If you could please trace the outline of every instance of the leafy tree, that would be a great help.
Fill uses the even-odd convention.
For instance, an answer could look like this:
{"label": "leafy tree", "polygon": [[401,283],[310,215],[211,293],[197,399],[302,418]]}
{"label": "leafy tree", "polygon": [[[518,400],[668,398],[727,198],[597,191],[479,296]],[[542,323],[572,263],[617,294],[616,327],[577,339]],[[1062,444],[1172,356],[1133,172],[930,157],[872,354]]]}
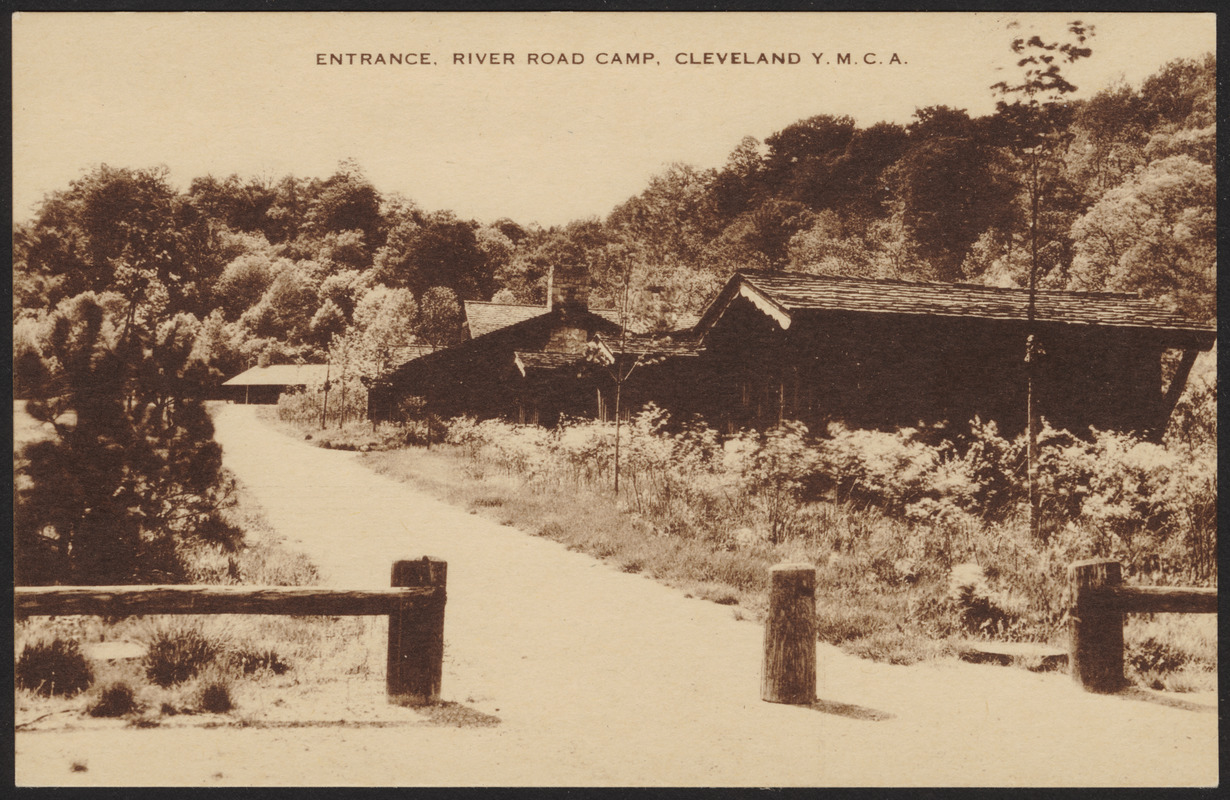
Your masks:
{"label": "leafy tree", "polygon": [[491,301],[494,304],[509,305],[517,304],[517,299],[515,293],[510,289],[506,287],[500,289],[492,296]]}
{"label": "leafy tree", "polygon": [[462,326],[463,316],[461,306],[455,293],[447,287],[437,286],[426,291],[419,300],[420,313],[419,338],[436,348],[446,347],[458,343],[462,338]]}
{"label": "leafy tree", "polygon": [[643,250],[647,259],[660,263],[670,260],[685,263],[695,263],[707,237],[712,233],[712,216],[706,206],[708,188],[713,174],[699,171],[689,165],[676,163],[669,166],[664,172],[652,177],[647,188],[612,211],[606,224],[626,243]]}
{"label": "leafy tree", "polygon": [[789,247],[791,269],[826,275],[858,277],[876,277],[875,253],[863,237],[846,229],[836,211],[826,210],[815,217],[811,226],[792,237]]}
{"label": "leafy tree", "polygon": [[71,183],[67,191],[54,193],[44,201],[32,225],[23,231],[21,272],[45,277],[49,304],[88,291],[122,291],[134,305],[160,294],[171,310],[199,310],[203,283],[211,279],[210,238],[203,218],[169,186],[165,167],[142,170],[120,169],[102,165]]}
{"label": "leafy tree", "polygon": [[338,232],[330,232],[321,239],[317,251],[317,260],[327,264],[330,272],[337,269],[366,270],[372,266],[372,255],[368,247],[364,233],[358,230],[349,230]]}
{"label": "leafy tree", "polygon": [[781,199],[799,201],[815,211],[833,207],[846,189],[834,180],[834,172],[855,134],[855,121],[849,116],[818,115],[792,124],[764,139],[769,151],[765,159],[765,180],[771,192]]}
{"label": "leafy tree", "polygon": [[275,188],[260,180],[242,181],[238,175],[232,174],[223,180],[219,180],[210,175],[192,180],[188,192],[188,201],[203,215],[222,224],[235,231],[254,232],[264,232],[268,224],[267,214],[277,200],[277,193]]}
{"label": "leafy tree", "polygon": [[489,297],[494,291],[494,265],[480,247],[474,223],[461,221],[449,212],[427,216],[422,225],[405,221],[391,232],[388,244],[376,257],[377,279],[387,285],[408,288],[417,294],[436,286],[445,286],[464,299],[480,299]]}
{"label": "leafy tree", "polygon": [[363,353],[367,366],[366,376],[374,377],[389,369],[393,364],[398,350],[417,341],[417,333],[420,327],[419,305],[409,290],[378,285],[365,294],[355,308],[353,333],[362,339],[357,346]]}
{"label": "leafy tree", "polygon": [[1151,127],[1168,126],[1187,128],[1202,128],[1216,122],[1216,57],[1210,53],[1198,59],[1178,59],[1168,63],[1159,71],[1145,80],[1141,89],[1146,121]]}
{"label": "leafy tree", "polygon": [[372,286],[373,277],[370,272],[360,272],[356,270],[343,270],[328,277],[322,282],[318,291],[321,302],[332,301],[342,313],[348,324],[352,321],[356,306],[360,298],[368,292]]}
{"label": "leafy tree", "polygon": [[523,240],[506,265],[496,273],[495,281],[512,290],[520,303],[542,305],[546,304],[548,276],[552,268],[584,268],[591,277],[590,306],[597,306],[607,302],[611,292],[605,265],[608,261],[605,251],[616,239],[610,228],[594,218],[575,220],[564,227],[534,232]]}
{"label": "leafy tree", "polygon": [[495,277],[506,267],[516,250],[514,241],[494,225],[480,226],[475,232],[476,246],[484,261],[478,273],[483,277],[483,287],[494,292],[498,282]]}
{"label": "leafy tree", "polygon": [[242,324],[236,321],[227,321],[222,309],[216,309],[200,322],[192,358],[208,367],[211,382],[218,383],[243,371],[254,364],[256,359],[252,352],[244,350],[248,340],[248,335]]}
{"label": "leafy tree", "polygon": [[831,179],[840,189],[840,196],[834,196],[835,201],[829,208],[845,217],[848,223],[851,218],[869,220],[883,217],[890,213],[893,194],[885,173],[904,155],[909,143],[909,135],[904,127],[892,123],[883,122],[855,131],[844,153],[834,162]]}
{"label": "leafy tree", "polygon": [[309,273],[310,268],[303,264],[289,265],[284,262],[259,301],[245,312],[241,318],[245,325],[255,336],[272,337],[291,343],[302,342],[309,329],[313,311],[316,306],[316,296]]}
{"label": "leafy tree", "polygon": [[932,279],[954,281],[962,278],[961,265],[969,249],[987,227],[1007,225],[1012,213],[1012,201],[1015,190],[995,168],[996,153],[978,133],[978,128],[965,111],[942,107],[919,109],[908,128],[910,144],[896,171],[902,205],[902,219],[914,242],[920,258],[930,266]]}
{"label": "leafy tree", "polygon": [[251,253],[240,256],[232,261],[225,267],[214,288],[217,307],[224,312],[228,320],[238,319],[243,313],[257,303],[269,288],[278,273],[292,266],[284,260],[276,264],[264,253]]}
{"label": "leafy tree", "polygon": [[723,237],[734,248],[726,252],[727,259],[733,256],[734,266],[752,266],[774,268],[782,268],[787,264],[789,257],[789,243],[797,233],[810,227],[815,217],[807,207],[798,202],[769,199],[737,220],[724,232]]}
{"label": "leafy tree", "polygon": [[312,187],[314,195],[307,207],[303,219],[303,226],[306,231],[317,237],[350,231],[360,231],[367,247],[379,247],[382,243],[382,222],[379,193],[354,162],[348,161],[341,164],[338,171],[324,182]]}
{"label": "leafy tree", "polygon": [[325,347],[337,336],[345,332],[346,324],[345,316],[339,307],[331,300],[326,299],[313,316],[309,324],[310,340],[318,346]]}
{"label": "leafy tree", "polygon": [[718,218],[727,223],[748,210],[762,190],[764,160],[761,154],[761,143],[755,137],[745,136],[728,158],[724,168],[715,174],[709,188],[710,204]]}
{"label": "leafy tree", "polygon": [[1071,125],[1072,139],[1066,155],[1069,182],[1082,189],[1088,202],[1095,202],[1107,190],[1117,185],[1134,170],[1144,164],[1149,125],[1143,97],[1131,87],[1121,83],[1096,94],[1077,108]]}
{"label": "leafy tree", "polygon": [[422,229],[422,220],[408,217],[399,220],[389,228],[385,245],[376,252],[373,264],[376,280],[386,285],[406,287],[413,281],[416,266],[413,260],[415,246]]}
{"label": "leafy tree", "polygon": [[1070,287],[1077,289],[1108,289],[1120,291],[1138,291],[1147,296],[1160,298],[1191,318],[1212,321],[1215,317],[1216,279],[1216,177],[1213,167],[1181,154],[1152,163],[1117,188],[1110,191],[1072,226],[1077,256]]}

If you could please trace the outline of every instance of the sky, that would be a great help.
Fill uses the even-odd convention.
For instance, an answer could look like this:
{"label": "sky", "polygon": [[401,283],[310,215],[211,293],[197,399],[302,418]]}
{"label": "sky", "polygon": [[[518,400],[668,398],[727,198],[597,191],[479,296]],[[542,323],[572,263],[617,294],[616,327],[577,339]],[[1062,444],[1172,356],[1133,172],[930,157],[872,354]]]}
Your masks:
{"label": "sky", "polygon": [[[1022,31],[1056,40],[1074,17],[1096,27],[1092,57],[1065,69],[1083,98],[1122,79],[1136,86],[1165,62],[1216,50],[1213,14],[788,13],[607,14],[555,12],[506,14],[268,13],[19,13],[13,16],[13,196],[15,221],[30,219],[42,199],[100,163],[135,169],[165,164],[173,184],[182,189],[195,177],[329,177],[343,160],[354,159],[381,194],[399,193],[429,211],[446,209],[486,223],[502,217],[548,226],[607,213],[673,162],[719,168],[745,135],[763,138],[795,121],[819,114],[850,115],[862,127],[883,120],[907,124],[916,108],[944,104],[982,115],[995,108],[990,85],[1011,74],[1009,41]],[[398,54],[403,63],[361,63],[363,55]],[[761,53],[797,63],[730,63],[758,59]]]}

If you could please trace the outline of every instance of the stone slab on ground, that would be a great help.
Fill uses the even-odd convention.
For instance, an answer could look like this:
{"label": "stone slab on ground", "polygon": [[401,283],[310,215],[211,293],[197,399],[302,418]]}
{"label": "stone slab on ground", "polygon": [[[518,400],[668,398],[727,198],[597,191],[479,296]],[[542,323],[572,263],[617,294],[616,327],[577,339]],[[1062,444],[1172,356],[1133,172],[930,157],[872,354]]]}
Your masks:
{"label": "stone slab on ground", "polygon": [[1068,665],[1068,654],[1066,650],[1044,644],[1020,642],[1003,642],[968,640],[957,646],[958,656],[961,660],[972,663],[1022,667],[1035,671],[1049,671],[1066,670]]}

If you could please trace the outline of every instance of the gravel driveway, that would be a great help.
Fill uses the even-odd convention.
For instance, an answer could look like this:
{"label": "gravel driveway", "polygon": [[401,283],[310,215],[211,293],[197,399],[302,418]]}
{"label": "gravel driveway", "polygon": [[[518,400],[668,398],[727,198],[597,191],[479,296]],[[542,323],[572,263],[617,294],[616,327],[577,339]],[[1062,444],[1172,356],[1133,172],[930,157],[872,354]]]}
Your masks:
{"label": "gravel driveway", "polygon": [[[872,663],[820,646],[820,708],[773,705],[759,701],[760,625],[735,619],[731,609],[699,600],[451,506],[363,468],[355,454],[313,448],[259,423],[248,406],[222,406],[215,420],[226,463],[263,503],[272,526],[319,563],[329,583],[340,586],[387,586],[391,561],[428,554],[448,560],[444,698],[499,717],[503,723],[491,728],[339,728],[138,730],[18,734],[16,775],[20,784],[297,785],[1215,785],[1218,779],[1217,718],[1212,705],[1166,704],[1158,695],[1098,696],[1081,692],[1066,675],[944,661],[907,667]],[[67,762],[88,757],[89,773],[71,774]]]}

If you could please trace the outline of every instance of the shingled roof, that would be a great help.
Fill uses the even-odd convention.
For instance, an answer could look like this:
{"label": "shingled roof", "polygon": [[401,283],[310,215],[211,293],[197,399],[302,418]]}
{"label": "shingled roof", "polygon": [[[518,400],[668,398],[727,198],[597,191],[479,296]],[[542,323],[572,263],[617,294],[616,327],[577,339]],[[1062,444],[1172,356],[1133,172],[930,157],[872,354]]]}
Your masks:
{"label": "shingled roof", "polygon": [[562,368],[579,366],[585,363],[584,355],[576,353],[571,353],[536,351],[514,351],[514,362],[523,375],[528,370],[554,370]]}
{"label": "shingled roof", "polygon": [[[697,357],[703,350],[698,336],[690,331],[678,331],[666,334],[628,334],[623,343],[626,354],[659,359],[663,357]],[[514,355],[518,367],[524,376],[527,370],[552,370],[586,364],[586,357],[580,354],[534,351],[516,351]],[[617,352],[620,346],[619,336],[604,338],[599,335],[595,338],[606,348],[608,355]]]}
{"label": "shingled roof", "polygon": [[222,386],[302,386],[323,384],[328,373],[328,365],[322,364],[291,365],[254,366],[224,382]]}
{"label": "shingled roof", "polygon": [[[464,306],[471,338],[475,338],[548,313],[546,306],[536,305],[504,304],[481,301],[472,301],[466,300]],[[620,325],[620,315],[617,309],[590,308],[590,312],[616,325]]]}
{"label": "shingled roof", "polygon": [[471,338],[477,338],[488,333],[549,313],[545,306],[536,305],[501,304],[488,302],[467,300],[463,302]]}
{"label": "shingled roof", "polygon": [[[664,356],[698,356],[703,349],[700,337],[691,331],[687,330],[661,334],[629,334],[623,344],[627,352]],[[619,339],[614,339],[606,342],[609,348],[618,349]]]}
{"label": "shingled roof", "polygon": [[[796,317],[817,312],[837,311],[865,313],[959,317],[993,320],[1024,321],[1028,318],[1028,290],[964,284],[926,283],[827,276],[804,273],[739,270],[698,322],[697,331],[703,334],[718,319],[733,300],[742,294],[785,327]],[[1036,295],[1036,321],[1043,323],[1133,328],[1184,334],[1205,349],[1213,344],[1215,328],[1174,314],[1155,301],[1143,299],[1136,294],[1039,290]]]}

